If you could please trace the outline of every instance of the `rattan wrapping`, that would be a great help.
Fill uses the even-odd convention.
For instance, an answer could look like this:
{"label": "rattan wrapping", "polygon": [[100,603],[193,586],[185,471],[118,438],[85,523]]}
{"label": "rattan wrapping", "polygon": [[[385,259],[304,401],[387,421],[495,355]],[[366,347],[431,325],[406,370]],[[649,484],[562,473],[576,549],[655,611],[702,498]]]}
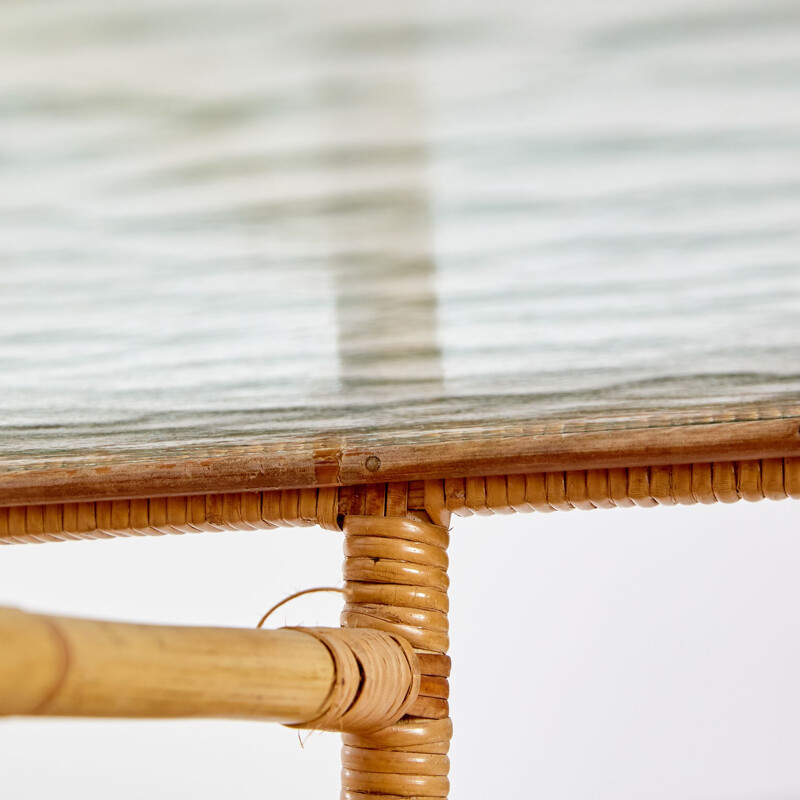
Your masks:
{"label": "rattan wrapping", "polygon": [[463,516],[642,506],[703,504],[800,498],[800,458],[772,459],[486,476],[354,486],[69,503],[0,507],[0,544],[31,543],[222,530],[247,530],[318,525],[338,532],[340,519],[347,515],[403,516],[410,512],[424,510],[434,522],[444,525],[450,512]]}
{"label": "rattan wrapping", "polygon": [[449,760],[447,755],[452,729],[448,706],[450,661],[446,654],[448,648],[447,547],[450,538],[447,528],[415,519],[349,515],[345,520],[345,561],[344,568],[346,604],[341,617],[342,625],[348,628],[369,628],[400,634],[418,650],[422,677],[418,699],[404,718],[378,732],[367,734],[344,734],[342,755],[342,800],[389,800],[394,797],[441,798],[447,796],[449,789]]}
{"label": "rattan wrapping", "polygon": [[31,543],[133,536],[176,534],[226,530],[263,530],[282,526],[297,527],[319,525],[327,529],[338,530],[338,488],[333,488],[310,489],[201,495],[5,507],[0,509],[0,543]]}
{"label": "rattan wrapping", "polygon": [[397,722],[417,700],[420,686],[420,672],[419,661],[412,647],[400,636],[373,630],[354,630],[296,627],[291,629],[312,635],[325,644],[333,657],[335,668],[334,688],[317,718],[288,727],[333,731],[364,732],[379,730]]}
{"label": "rattan wrapping", "polygon": [[743,500],[752,502],[768,499],[800,498],[800,458],[686,464],[661,466],[582,470],[444,480],[446,509],[460,516],[521,512],[546,512],[637,506],[712,504],[716,502],[731,503]]}

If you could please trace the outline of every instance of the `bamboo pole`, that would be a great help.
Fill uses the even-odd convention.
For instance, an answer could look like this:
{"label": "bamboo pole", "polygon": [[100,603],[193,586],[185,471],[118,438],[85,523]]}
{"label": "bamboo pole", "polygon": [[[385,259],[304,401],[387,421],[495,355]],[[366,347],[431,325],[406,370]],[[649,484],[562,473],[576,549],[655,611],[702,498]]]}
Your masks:
{"label": "bamboo pole", "polygon": [[322,640],[298,630],[260,630],[150,626],[35,615],[11,609],[0,609],[0,715],[88,716],[93,717],[236,717],[300,724],[320,715],[332,691],[336,674],[333,656]]}

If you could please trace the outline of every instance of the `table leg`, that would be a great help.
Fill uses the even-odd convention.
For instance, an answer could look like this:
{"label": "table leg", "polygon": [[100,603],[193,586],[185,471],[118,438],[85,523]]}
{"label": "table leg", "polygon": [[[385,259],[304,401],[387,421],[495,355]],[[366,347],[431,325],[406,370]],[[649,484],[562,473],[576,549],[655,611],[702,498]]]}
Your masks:
{"label": "table leg", "polygon": [[343,735],[342,765],[342,800],[376,800],[412,796],[416,798],[446,798],[449,790],[449,746],[452,730],[448,704],[450,661],[448,655],[448,560],[446,550],[450,536],[446,528],[418,519],[369,516],[346,516],[344,525],[346,558],[344,568],[346,603],[341,620],[344,627],[368,627],[399,634],[407,639],[418,654],[422,674],[420,694],[416,702],[398,723],[375,733]]}

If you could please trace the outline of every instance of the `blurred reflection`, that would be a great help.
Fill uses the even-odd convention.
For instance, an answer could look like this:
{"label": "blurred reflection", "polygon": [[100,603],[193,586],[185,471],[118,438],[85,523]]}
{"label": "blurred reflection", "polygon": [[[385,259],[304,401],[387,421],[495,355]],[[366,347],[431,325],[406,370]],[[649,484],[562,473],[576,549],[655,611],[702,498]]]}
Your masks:
{"label": "blurred reflection", "polygon": [[[347,70],[344,74],[327,78],[320,87],[320,105],[326,108],[324,136],[328,184],[324,212],[330,244],[330,264],[334,277],[341,390],[416,383],[427,392],[440,389],[442,379],[441,354],[437,339],[437,306],[430,204],[429,153],[425,138],[427,126],[423,75],[422,29],[417,19],[386,20],[384,30],[376,26],[368,31],[375,41],[360,43],[362,47],[374,46],[381,41],[402,42],[402,62],[385,61],[382,71]],[[340,47],[345,58],[361,30],[344,26],[328,32],[326,46]]]}

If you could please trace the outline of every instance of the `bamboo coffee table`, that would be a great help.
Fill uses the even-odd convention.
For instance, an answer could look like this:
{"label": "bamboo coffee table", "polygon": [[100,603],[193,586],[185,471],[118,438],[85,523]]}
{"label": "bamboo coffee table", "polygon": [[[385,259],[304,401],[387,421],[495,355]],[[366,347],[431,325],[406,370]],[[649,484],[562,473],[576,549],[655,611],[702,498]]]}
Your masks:
{"label": "bamboo coffee table", "polygon": [[800,498],[800,291],[796,222],[800,160],[799,86],[768,70],[757,87],[711,67],[757,62],[797,20],[775,13],[733,49],[725,37],[732,10],[715,3],[706,26],[682,38],[681,3],[620,4],[613,17],[575,2],[545,13],[519,4],[444,3],[434,11],[348,1],[301,14],[294,4],[158,4],[73,2],[44,19],[22,7],[0,11],[0,91],[3,97],[0,250],[0,544],[317,525],[343,536],[345,589],[341,629],[230,630],[136,626],[0,611],[0,714],[251,717],[343,733],[343,798],[445,798],[449,763],[447,545],[453,516]]}

